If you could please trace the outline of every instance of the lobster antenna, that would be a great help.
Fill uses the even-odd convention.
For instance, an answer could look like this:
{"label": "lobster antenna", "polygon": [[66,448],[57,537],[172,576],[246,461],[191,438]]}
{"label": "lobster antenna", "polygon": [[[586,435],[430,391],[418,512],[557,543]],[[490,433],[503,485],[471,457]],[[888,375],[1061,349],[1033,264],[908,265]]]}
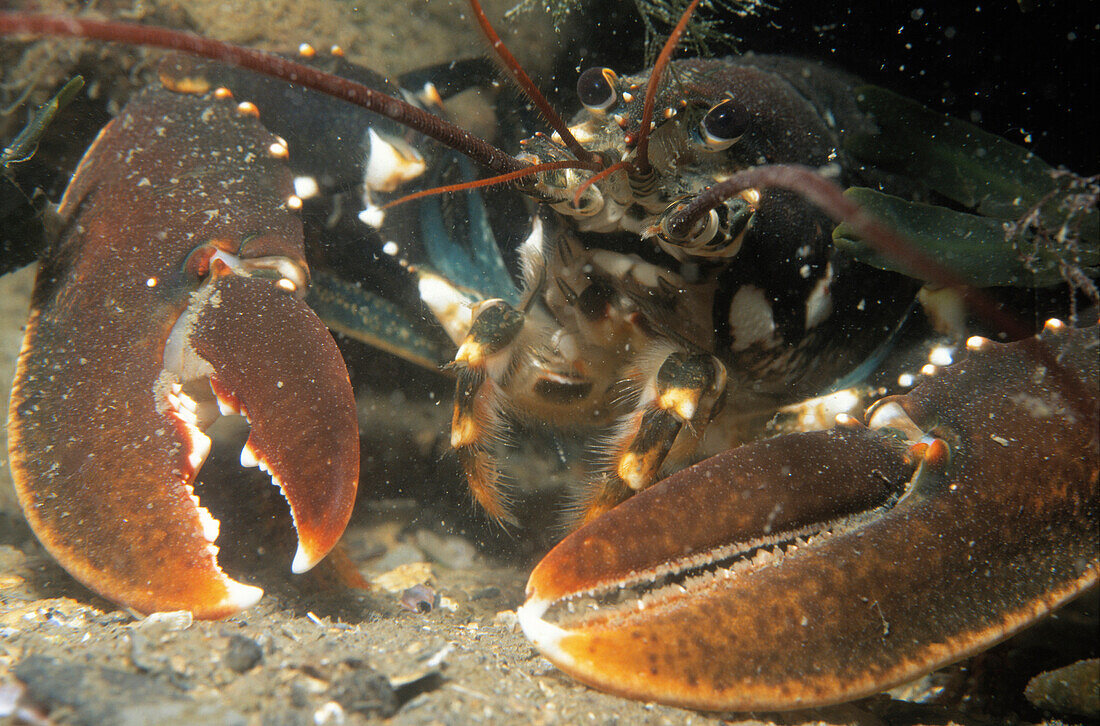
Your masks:
{"label": "lobster antenna", "polygon": [[661,223],[661,232],[674,240],[690,238],[691,232],[704,216],[724,201],[747,189],[781,188],[798,194],[819,208],[835,221],[850,225],[859,236],[879,252],[900,262],[915,276],[958,290],[981,317],[1006,331],[1014,338],[1028,337],[1032,332],[1001,309],[994,300],[974,288],[962,277],[935,259],[918,249],[903,235],[869,214],[844,194],[841,188],[809,167],[790,164],[778,164],[745,169],[708,188],[686,204],[670,212]]}
{"label": "lobster antenna", "polygon": [[669,63],[672,55],[687,27],[689,20],[702,0],[692,0],[665,43],[652,69],[647,87],[636,147],[637,151],[634,168],[638,174],[647,174],[650,169],[648,157],[648,145],[657,91],[663,74]]}
{"label": "lobster antenna", "polygon": [[0,35],[28,34],[83,38],[175,50],[237,66],[314,90],[372,111],[434,139],[496,173],[516,172],[529,166],[512,156],[455,125],[410,104],[363,85],[272,54],[219,41],[180,31],[119,21],[103,21],[66,17],[6,12],[0,12]]}
{"label": "lobster antenna", "polygon": [[522,178],[547,171],[566,169],[584,169],[593,170],[588,162],[576,160],[567,160],[529,165],[519,170],[487,178],[426,189],[415,192],[387,202],[380,209],[389,209],[421,198],[504,184]]}
{"label": "lobster antenna", "polygon": [[626,162],[620,161],[606,168],[589,178],[579,185],[572,199],[572,203],[575,208],[579,207],[580,200],[584,193],[589,187],[616,172],[625,170],[627,166]]}
{"label": "lobster antenna", "polygon": [[[978,316],[1003,330],[1012,338],[1021,339],[1032,335],[1030,328],[1004,310],[995,299],[970,284],[967,280],[912,244],[904,235],[877,219],[844,195],[843,190],[811,168],[799,165],[769,165],[742,170],[703,192],[688,204],[669,215],[662,224],[663,231],[672,236],[687,234],[703,215],[722,202],[740,192],[752,188],[781,188],[797,193],[818,207],[836,221],[850,225],[858,236],[883,255],[891,256],[906,266],[919,277],[955,289]],[[1049,349],[1040,346],[1035,352],[1042,364],[1056,376],[1063,389],[1073,393],[1071,405],[1083,412],[1081,382],[1071,375]]]}
{"label": "lobster antenna", "polygon": [[491,24],[478,0],[469,0],[472,10],[484,34],[504,65],[527,98],[533,103],[546,122],[554,129],[577,159],[585,161],[598,161],[598,156],[583,147],[572,134],[563,119],[552,107],[530,78],[516,58],[510,52]]}

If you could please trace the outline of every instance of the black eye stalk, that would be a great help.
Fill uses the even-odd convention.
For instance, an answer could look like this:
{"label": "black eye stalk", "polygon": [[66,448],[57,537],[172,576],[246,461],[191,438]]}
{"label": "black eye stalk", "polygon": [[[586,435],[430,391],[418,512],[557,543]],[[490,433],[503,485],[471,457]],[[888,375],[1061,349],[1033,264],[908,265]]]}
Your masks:
{"label": "black eye stalk", "polygon": [[711,108],[702,119],[697,130],[697,143],[708,151],[720,151],[728,148],[742,138],[751,125],[751,115],[745,107],[731,99],[725,99]]}
{"label": "black eye stalk", "polygon": [[579,77],[577,83],[577,91],[579,99],[586,109],[593,113],[605,113],[614,107],[618,100],[617,86],[618,78],[614,71],[605,67],[594,67],[586,70]]}

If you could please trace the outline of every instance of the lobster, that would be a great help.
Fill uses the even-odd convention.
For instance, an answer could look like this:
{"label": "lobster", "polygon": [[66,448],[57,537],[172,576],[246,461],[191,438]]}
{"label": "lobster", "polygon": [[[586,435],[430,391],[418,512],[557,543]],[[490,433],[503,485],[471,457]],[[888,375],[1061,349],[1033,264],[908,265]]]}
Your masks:
{"label": "lobster", "polygon": [[[1069,467],[1050,481],[1034,474],[1051,491],[1050,506],[1036,506],[1037,527],[1072,511],[1063,531],[1034,551],[1054,562],[1052,578],[997,590],[995,616],[976,613],[937,630],[923,619],[912,627],[932,645],[885,647],[870,662],[846,670],[827,642],[813,646],[838,664],[813,681],[796,663],[740,674],[727,668],[731,654],[690,636],[695,619],[720,609],[733,622],[756,593],[788,593],[787,572],[800,591],[838,601],[854,591],[843,575],[863,535],[900,523],[891,541],[956,531],[940,514],[945,490],[982,502],[1007,452],[971,445],[988,433],[965,414],[971,396],[989,396],[994,414],[1010,418],[1016,440],[1028,437],[1030,415],[1009,405],[1021,396],[1047,401],[1045,408],[1092,420],[1096,401],[1072,392],[1094,388],[1087,358],[1093,335],[1075,333],[1049,348],[1022,345],[989,358],[995,370],[972,381],[960,372],[912,393],[899,407],[919,412],[876,427],[914,435],[858,433],[802,434],[750,446],[614,506],[658,480],[667,463],[689,455],[701,432],[723,413],[768,410],[822,388],[888,344],[922,278],[954,284],[958,279],[920,254],[906,254],[899,235],[864,210],[910,209],[935,194],[972,208],[947,185],[880,169],[865,170],[847,156],[891,120],[888,98],[841,74],[779,58],[670,62],[689,11],[650,73],[622,78],[602,67],[582,74],[579,92],[588,116],[527,142],[524,157],[512,157],[392,97],[284,60],[191,37],[114,24],[0,15],[0,28],[162,44],[255,68],[359,103],[468,154],[548,207],[520,252],[523,285],[473,293],[424,268],[420,291],[454,339],[457,387],[451,439],[477,498],[500,521],[512,518],[500,488],[494,446],[508,415],[527,412],[556,424],[614,426],[584,505],[588,523],[564,542],[533,574],[520,620],[533,642],[565,670],[604,689],[700,708],[784,708],[834,702],[870,693],[989,644],[1096,582],[1096,526],[1095,429],[1052,421],[1039,440],[1061,451],[1085,451],[1084,469]],[[821,501],[791,520],[783,510],[806,495],[783,491],[791,471],[769,472],[765,465],[790,458],[806,480],[823,473],[822,486],[836,487],[846,478],[811,460],[840,456],[866,478],[837,515]],[[642,568],[655,573],[658,596],[641,594],[633,617],[601,609],[574,634],[572,614],[553,624],[543,619],[552,603],[638,586]],[[673,490],[678,501],[738,522],[733,529],[680,522],[656,503]],[[1085,243],[1059,264],[1094,266],[1095,242],[1087,237],[1096,199],[1070,211],[1066,229],[1083,232]],[[1043,189],[1005,204],[1021,216],[1030,207],[1088,195],[1083,184]],[[294,254],[277,254],[275,288],[292,294],[306,285]],[[946,401],[957,420],[952,433],[926,438],[930,408],[921,396]],[[198,279],[228,277],[233,266],[214,251],[185,266]],[[737,499],[730,482],[759,493],[759,503],[732,515],[706,498]],[[814,609],[814,632],[825,641],[845,623],[839,608]],[[224,406],[250,402],[221,379],[231,368],[214,366],[213,389]],[[802,632],[811,618],[760,619],[754,632]],[[1058,391],[1039,374],[1052,360],[1056,383],[1079,367],[1084,378]],[[50,451],[57,432],[47,432],[36,447],[21,433],[12,439],[20,451]],[[835,245],[832,217],[844,222],[840,239],[851,240],[854,258]],[[875,268],[860,243],[896,254]],[[1023,368],[1024,390],[1002,385],[1006,372]],[[836,183],[874,187],[855,202]],[[638,539],[644,566],[626,555],[638,531],[653,534]],[[36,392],[45,374],[33,370],[19,389]],[[37,433],[46,427],[13,417],[15,431]],[[82,531],[61,530],[63,539],[86,549]],[[32,472],[24,489],[43,487],[48,472]],[[83,566],[68,552],[59,557],[79,578]],[[34,525],[48,547],[56,523]],[[990,569],[1001,567],[1001,554],[982,548]],[[1080,535],[1079,549],[1058,551],[1058,544]],[[836,515],[846,520],[818,529],[808,525]],[[867,567],[866,583],[882,580],[882,568]],[[678,557],[704,572],[683,576]],[[951,567],[967,567],[951,550],[944,554]],[[177,420],[188,406],[167,398]],[[922,597],[935,597],[935,586],[921,582]],[[1008,394],[993,397],[987,377]],[[583,561],[597,572],[572,574]],[[715,659],[719,666],[707,673],[698,665]],[[1050,402],[1061,395],[1075,400],[1061,407]],[[20,399],[19,417],[34,408]]]}

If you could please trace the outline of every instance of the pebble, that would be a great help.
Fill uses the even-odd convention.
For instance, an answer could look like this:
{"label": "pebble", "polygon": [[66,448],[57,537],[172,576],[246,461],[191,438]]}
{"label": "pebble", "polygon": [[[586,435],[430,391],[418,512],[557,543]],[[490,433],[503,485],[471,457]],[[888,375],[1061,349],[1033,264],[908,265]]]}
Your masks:
{"label": "pebble", "polygon": [[261,721],[262,726],[315,726],[312,715],[307,711],[303,709],[283,708],[279,708],[264,712]]}
{"label": "pebble", "polygon": [[459,536],[442,536],[425,529],[416,531],[415,538],[416,544],[431,560],[451,569],[466,569],[472,567],[476,554],[476,550],[472,543]]}
{"label": "pebble", "polygon": [[422,614],[430,613],[434,607],[437,599],[437,593],[429,585],[423,584],[418,584],[403,591],[399,599],[399,604],[405,609]]}
{"label": "pebble", "polygon": [[388,718],[396,713],[399,705],[396,694],[389,680],[382,674],[367,666],[363,666],[339,677],[333,685],[331,692],[332,698],[346,711],[360,714],[367,717],[380,718]]}
{"label": "pebble", "polygon": [[401,565],[372,579],[372,584],[386,592],[393,594],[398,594],[412,587],[428,582],[432,578],[431,566],[425,562],[415,562]]}
{"label": "pebble", "polygon": [[171,632],[185,630],[193,625],[193,615],[188,611],[170,611],[166,612],[154,612],[132,625],[133,629],[142,633],[147,637],[154,640],[158,639]]}
{"label": "pebble", "polygon": [[226,651],[223,657],[223,663],[237,673],[245,673],[260,663],[263,658],[263,648],[255,640],[239,634],[232,634],[229,639]]}
{"label": "pebble", "polygon": [[515,610],[504,610],[496,613],[491,624],[495,626],[500,627],[510,632],[514,632],[518,626],[518,618]]}
{"label": "pebble", "polygon": [[13,670],[15,675],[26,687],[28,700],[51,711],[57,708],[71,709],[72,714],[65,722],[79,724],[111,724],[115,726],[145,726],[152,723],[161,726],[181,726],[201,723],[225,726],[245,726],[247,722],[243,715],[224,706],[215,699],[195,700],[162,678],[38,655],[21,660]]}
{"label": "pebble", "polygon": [[414,563],[419,563],[425,561],[425,555],[419,548],[407,543],[398,543],[392,547],[376,562],[371,567],[385,571],[393,569],[402,565]]}
{"label": "pebble", "polygon": [[495,586],[487,586],[477,590],[471,594],[471,599],[474,600],[494,599],[501,596],[501,591],[499,587]]}

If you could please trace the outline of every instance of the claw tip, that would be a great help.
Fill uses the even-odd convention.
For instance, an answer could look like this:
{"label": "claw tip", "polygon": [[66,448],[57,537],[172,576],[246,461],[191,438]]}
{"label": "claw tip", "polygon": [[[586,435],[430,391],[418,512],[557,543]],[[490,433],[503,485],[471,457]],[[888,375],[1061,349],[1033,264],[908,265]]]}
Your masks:
{"label": "claw tip", "polygon": [[574,658],[561,647],[562,640],[568,635],[568,631],[543,619],[545,613],[550,605],[549,601],[536,598],[531,598],[516,610],[517,619],[525,635],[538,650],[554,663],[567,667],[571,666],[574,662]]}
{"label": "claw tip", "polygon": [[240,462],[241,466],[247,468],[259,466],[260,460],[255,451],[246,443],[242,448],[240,454]]}
{"label": "claw tip", "polygon": [[295,556],[292,563],[292,572],[296,574],[302,574],[310,570],[323,558],[323,554],[319,556],[306,550],[300,542],[299,543]]}
{"label": "claw tip", "polygon": [[242,584],[231,580],[227,585],[227,590],[226,603],[237,611],[243,610],[251,607],[259,601],[263,594],[263,590],[258,587]]}

